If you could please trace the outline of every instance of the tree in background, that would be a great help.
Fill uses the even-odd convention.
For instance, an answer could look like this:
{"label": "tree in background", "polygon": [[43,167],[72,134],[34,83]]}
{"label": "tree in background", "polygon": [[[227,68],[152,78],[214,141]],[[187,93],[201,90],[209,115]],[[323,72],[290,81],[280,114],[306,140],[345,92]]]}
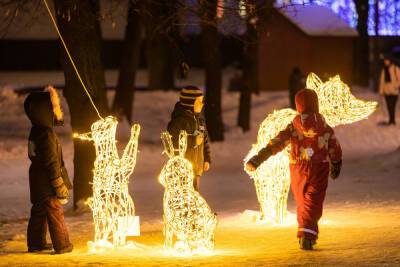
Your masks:
{"label": "tree in background", "polygon": [[220,38],[217,26],[217,12],[218,0],[199,0],[199,16],[201,20],[201,37],[203,61],[205,72],[205,85],[206,89],[205,98],[205,115],[208,132],[211,141],[224,141],[224,126],[222,116],[222,109],[221,105],[222,99],[221,95],[222,79],[221,57],[220,48]]}
{"label": "tree in background", "polygon": [[374,6],[375,11],[374,18],[375,26],[374,28],[375,32],[375,36],[373,40],[373,71],[373,87],[375,91],[379,91],[379,86],[380,70],[381,66],[380,61],[381,61],[380,56],[380,52],[379,31],[379,18],[380,14],[378,4],[379,6],[379,0],[375,0],[375,4]]}
{"label": "tree in background", "polygon": [[[100,10],[99,1],[91,0],[72,0],[68,1],[58,0],[54,0],[55,8],[59,27],[62,35],[66,42],[82,78],[100,112],[105,115],[109,113],[108,112],[104,73],[101,57],[101,32],[99,20],[100,16]],[[67,101],[71,118],[71,124],[73,132],[85,133],[90,131],[90,125],[98,119],[97,115],[82,87],[63,48],[61,46],[62,54],[62,67],[64,71],[65,83],[65,88],[63,93]],[[93,144],[89,142],[85,142],[75,139],[74,141],[74,207],[76,208],[80,201],[85,201],[87,198],[92,196],[92,188],[91,184],[93,177],[92,169],[95,156],[95,152]]]}
{"label": "tree in background", "polygon": [[369,5],[368,0],[354,0],[355,5],[358,16],[357,25],[357,29],[359,36],[357,39],[355,46],[354,77],[354,83],[364,86],[369,86],[369,79],[370,75],[369,70],[369,44],[368,25],[368,21]]}
{"label": "tree in background", "polygon": [[173,35],[176,10],[176,4],[174,0],[151,0],[146,2],[146,44],[147,66],[149,78],[149,89],[162,89],[166,90],[174,88],[174,62]]}
{"label": "tree in background", "polygon": [[134,97],[136,72],[139,64],[142,40],[143,16],[142,12],[143,10],[143,5],[137,1],[130,0],[128,4],[127,25],[125,31],[125,37],[123,43],[119,73],[115,96],[112,108],[113,113],[120,119],[125,117],[129,123],[132,123],[132,114]]}
{"label": "tree in background", "polygon": [[258,74],[259,40],[259,36],[265,32],[265,22],[268,16],[268,14],[271,10],[275,1],[273,0],[249,0],[244,1],[246,13],[247,13],[246,20],[246,26],[247,30],[243,39],[243,88],[241,88],[240,97],[238,119],[238,126],[242,128],[243,132],[250,130],[251,112],[251,96],[253,92],[259,93],[258,82]]}

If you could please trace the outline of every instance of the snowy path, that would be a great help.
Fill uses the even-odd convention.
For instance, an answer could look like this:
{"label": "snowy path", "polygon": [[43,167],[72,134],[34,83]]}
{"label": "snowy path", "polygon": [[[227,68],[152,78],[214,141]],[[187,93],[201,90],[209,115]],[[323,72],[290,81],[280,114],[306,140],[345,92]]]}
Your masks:
{"label": "snowy path", "polygon": [[[67,210],[67,222],[75,248],[72,254],[57,256],[26,253],[25,234],[30,205],[27,178],[26,137],[29,124],[23,115],[22,100],[0,90],[0,261],[0,265],[79,265],[83,264],[95,266],[100,264],[150,266],[234,265],[253,266],[278,265],[339,265],[358,266],[362,265],[389,266],[400,266],[400,151],[396,149],[400,146],[399,126],[390,128],[378,127],[377,123],[383,119],[384,114],[379,110],[368,120],[352,125],[339,127],[336,132],[344,148],[344,165],[342,175],[337,181],[330,181],[318,248],[313,252],[305,252],[298,249],[295,223],[282,227],[255,225],[249,216],[242,213],[246,210],[257,210],[258,206],[253,184],[242,170],[242,159],[255,139],[258,125],[269,111],[287,105],[286,95],[282,93],[264,93],[254,99],[253,118],[253,131],[243,134],[235,126],[238,94],[224,93],[224,118],[227,130],[226,142],[212,145],[213,162],[211,171],[202,178],[201,187],[202,194],[219,217],[216,240],[216,253],[211,256],[184,258],[168,255],[162,250],[163,239],[161,231],[162,201],[163,188],[157,183],[157,176],[166,159],[163,155],[159,136],[168,121],[168,117],[177,96],[175,92],[165,92],[138,93],[135,108],[135,117],[142,126],[139,148],[140,152],[137,165],[131,181],[130,188],[141,223],[142,236],[132,239],[142,245],[142,248],[95,255],[87,253],[86,244],[93,236],[90,214],[76,215]],[[72,153],[70,128],[60,131],[67,165],[71,171]],[[119,129],[119,137],[123,146],[127,139],[128,125],[122,124]],[[362,93],[362,98],[375,99],[374,94]],[[144,100],[150,98],[156,101],[158,105],[150,105]],[[294,202],[289,197],[289,210],[294,212]]]}

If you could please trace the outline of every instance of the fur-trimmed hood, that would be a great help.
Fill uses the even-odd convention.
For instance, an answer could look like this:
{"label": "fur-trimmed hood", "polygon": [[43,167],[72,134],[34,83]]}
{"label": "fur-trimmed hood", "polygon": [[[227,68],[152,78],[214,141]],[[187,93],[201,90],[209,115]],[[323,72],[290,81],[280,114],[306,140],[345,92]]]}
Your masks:
{"label": "fur-trimmed hood", "polygon": [[33,125],[38,125],[46,127],[51,127],[55,125],[63,125],[63,113],[61,109],[59,96],[55,88],[49,85],[44,92],[36,92],[29,94],[24,103],[25,112]]}

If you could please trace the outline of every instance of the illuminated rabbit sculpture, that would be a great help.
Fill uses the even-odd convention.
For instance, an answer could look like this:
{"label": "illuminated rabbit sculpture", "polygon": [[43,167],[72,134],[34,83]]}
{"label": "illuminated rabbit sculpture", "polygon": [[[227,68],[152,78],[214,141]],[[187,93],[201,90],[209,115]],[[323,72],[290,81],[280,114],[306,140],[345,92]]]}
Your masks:
{"label": "illuminated rabbit sculpture", "polygon": [[[289,158],[288,154],[290,149],[290,145],[281,152],[271,157],[259,166],[257,170],[248,173],[254,181],[261,212],[261,220],[269,220],[276,223],[282,223],[287,213],[287,199],[290,183]],[[377,103],[359,100],[352,95],[349,87],[341,81],[338,75],[330,79],[324,83],[314,73],[310,73],[307,78],[307,88],[314,90],[317,94],[319,99],[319,110],[329,125],[333,127],[339,125],[348,124],[359,121],[366,118],[376,110]],[[287,108],[275,111],[267,116],[260,126],[257,138],[257,143],[252,146],[252,148],[243,161],[246,162],[255,155],[271,141],[278,133],[286,128],[297,114],[295,110]]]}
{"label": "illuminated rabbit sculpture", "polygon": [[[115,137],[118,121],[113,116],[109,116],[99,120],[92,124],[90,133],[77,135],[80,139],[93,141],[96,151],[96,159],[94,163],[93,178],[93,197],[88,200],[88,204],[92,210],[95,228],[95,239],[92,246],[100,246],[115,247],[125,245],[127,232],[130,227],[131,220],[135,214],[134,204],[128,190],[129,178],[133,171],[136,163],[140,126],[136,124],[132,126],[130,140],[125,148],[121,160],[118,154]],[[108,241],[112,239],[112,244]]]}
{"label": "illuminated rabbit sculpture", "polygon": [[164,216],[164,226],[165,248],[170,249],[174,248],[177,252],[194,254],[201,253],[206,253],[212,251],[214,247],[214,233],[217,222],[216,216],[211,210],[204,198],[194,189],[193,184],[194,174],[192,165],[188,160],[184,158],[187,146],[187,135],[185,131],[181,131],[179,138],[179,152],[176,156],[170,134],[167,132],[162,133],[161,138],[165,149],[165,153],[169,156],[169,160],[163,168],[159,177],[159,181],[165,188],[163,204]]}

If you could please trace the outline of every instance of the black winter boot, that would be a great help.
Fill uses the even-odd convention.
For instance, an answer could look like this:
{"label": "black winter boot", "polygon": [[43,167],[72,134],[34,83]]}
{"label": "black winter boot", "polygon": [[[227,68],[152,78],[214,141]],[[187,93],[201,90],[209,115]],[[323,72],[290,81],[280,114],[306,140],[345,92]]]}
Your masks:
{"label": "black winter boot", "polygon": [[55,254],[61,254],[68,253],[72,252],[73,248],[73,246],[71,243],[70,245],[66,247],[59,250],[57,250],[56,249]]}
{"label": "black winter boot", "polygon": [[313,248],[314,243],[315,245],[315,241],[310,239],[304,238],[306,237],[301,237],[299,240],[300,248],[304,250],[312,250]]}
{"label": "black winter boot", "polygon": [[29,247],[28,250],[29,253],[39,252],[42,251],[51,250],[53,249],[53,245],[50,243],[48,243],[42,247]]}

